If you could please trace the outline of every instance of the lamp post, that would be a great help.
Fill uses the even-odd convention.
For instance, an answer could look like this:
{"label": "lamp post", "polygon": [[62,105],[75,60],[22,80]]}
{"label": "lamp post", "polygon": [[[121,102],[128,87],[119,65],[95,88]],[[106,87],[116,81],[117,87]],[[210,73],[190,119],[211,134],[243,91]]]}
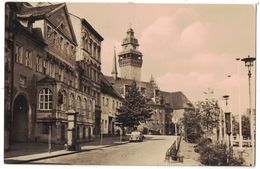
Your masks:
{"label": "lamp post", "polygon": [[52,137],[52,119],[51,115],[48,115],[49,121],[49,127],[48,131],[49,129],[48,142],[48,152],[51,153],[52,147],[51,141]]}
{"label": "lamp post", "polygon": [[250,125],[251,139],[252,155],[253,162],[252,160],[253,165],[254,167],[255,159],[255,147],[254,130],[254,118],[252,108],[251,91],[251,78],[252,72],[251,74],[251,69],[254,65],[254,61],[257,59],[253,57],[250,57],[248,54],[248,57],[241,59],[245,64],[245,65],[248,69],[248,76],[249,92],[249,102],[250,118]]}
{"label": "lamp post", "polygon": [[172,122],[174,123],[175,135],[176,137],[177,135],[177,119],[174,115],[172,118]]}
{"label": "lamp post", "polygon": [[[242,127],[242,120],[241,109],[240,94],[240,83],[238,83],[238,107],[239,123],[239,139],[240,155],[240,159],[242,159],[243,153],[243,142]],[[240,73],[239,64],[240,58],[236,58],[237,64],[237,74],[240,80]]]}
{"label": "lamp post", "polygon": [[[233,133],[233,127],[232,128],[233,124],[233,115],[231,109],[230,111],[230,107],[227,107],[227,112],[228,110],[231,114],[231,118],[230,122],[231,128],[231,133]],[[231,145],[233,148],[233,134],[231,136]],[[228,93],[232,94],[231,93],[231,88],[229,88],[228,91]],[[231,77],[231,75],[230,74],[226,76],[229,78],[230,80]],[[230,82],[230,81],[229,79],[229,84]]]}
{"label": "lamp post", "polygon": [[101,124],[100,128],[101,126],[100,133],[100,143],[102,146],[103,142],[103,130],[104,120],[101,120]]}
{"label": "lamp post", "polygon": [[224,95],[223,98],[226,102],[225,105],[226,103],[225,119],[224,117],[225,121],[225,132],[228,136],[227,145],[227,163],[229,163],[232,151],[231,141],[231,137],[230,139],[232,132],[232,127],[231,120],[232,122],[231,112],[228,111],[228,103],[229,95]]}

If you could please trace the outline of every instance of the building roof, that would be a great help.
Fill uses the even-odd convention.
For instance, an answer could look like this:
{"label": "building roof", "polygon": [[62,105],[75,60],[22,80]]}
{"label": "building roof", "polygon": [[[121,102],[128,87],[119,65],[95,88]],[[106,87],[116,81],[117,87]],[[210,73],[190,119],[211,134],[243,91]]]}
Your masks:
{"label": "building roof", "polygon": [[34,7],[30,5],[26,4],[23,3],[21,7],[20,6],[19,14],[16,16],[19,18],[29,18],[39,19],[43,19],[52,11],[57,10],[57,9],[65,6],[65,3],[53,4],[42,6],[36,6]]}
{"label": "building roof", "polygon": [[125,99],[115,90],[111,84],[102,73],[101,78],[101,93],[103,93],[111,96],[116,98],[120,100],[121,100]]}
{"label": "building roof", "polygon": [[92,33],[101,41],[105,40],[104,39],[93,27],[86,19],[82,18],[81,19],[82,24],[86,26],[91,32]]}
{"label": "building roof", "polygon": [[188,99],[181,91],[175,92],[169,92],[161,91],[161,94],[163,98],[165,103],[171,105],[169,106],[175,110],[182,109],[190,109],[194,108],[194,107],[190,101]]}
{"label": "building roof", "polygon": [[[172,92],[160,91],[160,94],[164,102],[164,105],[168,107],[168,108],[172,108],[173,110],[184,109],[193,109],[194,107],[192,104],[184,94],[180,91],[176,92]],[[129,79],[121,78],[114,79],[113,77],[109,76],[105,76],[105,77],[110,83],[114,88],[116,91],[120,92],[120,87],[127,84],[127,85],[132,83],[134,80]],[[149,100],[149,104],[155,104],[151,99],[153,96],[153,92],[155,88],[151,82],[137,81],[136,80],[137,86],[142,86],[146,87],[146,97],[151,100]]]}
{"label": "building roof", "polygon": [[128,53],[132,53],[137,55],[142,56],[142,54],[139,50],[135,49],[125,49],[118,54],[120,56]]}
{"label": "building roof", "polygon": [[[67,8],[65,3],[51,4],[46,4],[42,6],[31,6],[31,5],[27,3],[23,3],[19,5],[19,10],[17,14],[17,18],[21,20],[25,20],[33,22],[33,21],[38,20],[46,19],[57,11],[63,8],[64,8],[67,19],[69,26],[69,30],[71,34],[72,38],[69,37],[68,39],[72,41],[76,46],[77,44],[76,37],[73,28],[68,12]],[[59,27],[59,25],[57,25],[55,26]],[[50,21],[49,19],[48,21]]]}

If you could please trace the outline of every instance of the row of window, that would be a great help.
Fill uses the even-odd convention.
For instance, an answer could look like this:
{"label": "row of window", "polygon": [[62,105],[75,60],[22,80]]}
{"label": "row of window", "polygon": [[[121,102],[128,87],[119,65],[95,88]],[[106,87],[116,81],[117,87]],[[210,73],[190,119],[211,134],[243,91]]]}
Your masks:
{"label": "row of window", "polygon": [[[124,95],[128,95],[130,89],[130,85],[125,85],[121,88],[120,89],[120,94]],[[145,95],[146,93],[146,88],[142,87],[139,87],[139,90],[142,95]]]}
{"label": "row of window", "polygon": [[[53,78],[57,79],[57,80],[65,82],[67,84],[76,88],[78,88],[79,84],[78,78],[72,73],[74,72],[65,72],[65,69],[63,69],[59,66],[52,63],[47,60],[44,59],[40,56],[36,56],[36,71],[48,75]],[[15,56],[16,63],[23,64],[23,65],[32,69],[33,69],[33,50],[31,49],[25,49],[25,52],[23,46],[16,44]]]}
{"label": "row of window", "polygon": [[[53,45],[54,45],[62,51],[68,56],[69,56],[73,57],[76,51],[74,45],[72,45],[69,41],[65,41],[65,38],[51,27],[50,25],[47,25],[47,39],[53,43]],[[62,26],[64,24],[61,24],[61,28]]]}
{"label": "row of window", "polygon": [[[84,98],[82,102],[82,100],[80,96],[79,95],[75,101],[75,95],[71,93],[67,99],[67,95],[65,91],[62,91],[59,96],[58,104],[59,103],[61,107],[61,110],[73,109],[76,111],[81,113],[81,115],[86,115],[89,117],[91,117],[93,112],[95,111],[95,103],[91,100]],[[51,90],[47,88],[43,88],[39,93],[39,110],[52,110],[53,108],[53,94]]]}
{"label": "row of window", "polygon": [[[101,124],[102,130],[106,129],[107,127],[107,120],[102,119]],[[104,132],[104,131],[103,130],[103,132]]]}
{"label": "row of window", "polygon": [[84,64],[82,67],[84,76],[88,77],[89,78],[95,82],[98,82],[96,83],[100,82],[101,78],[100,74],[100,70],[96,70],[95,68],[92,68],[91,64],[85,63]]}
{"label": "row of window", "polygon": [[[112,105],[111,105],[113,110],[120,108],[122,105],[122,103],[114,100],[112,100]],[[102,100],[102,105],[105,106],[109,107],[110,105],[110,99],[106,97],[106,99],[103,95]]]}
{"label": "row of window", "polygon": [[24,50],[22,45],[16,44],[15,49],[15,57],[16,63],[23,64],[27,67],[32,68],[32,56],[33,58],[32,53],[33,55],[32,49],[27,48]]}
{"label": "row of window", "polygon": [[[80,133],[82,133],[82,140],[83,139],[89,138],[90,140],[91,136],[91,127],[82,126],[84,127],[77,126],[77,139],[80,139],[81,137],[80,138]],[[40,132],[43,134],[49,134],[49,130],[50,124],[45,122],[43,122],[41,127],[42,131]],[[65,125],[61,125],[61,131],[60,136],[61,134],[61,140],[65,140],[67,135],[66,132],[67,134],[67,127]]]}
{"label": "row of window", "polygon": [[91,39],[87,31],[84,30],[82,36],[82,47],[92,55],[96,60],[100,61],[100,54],[101,50],[100,46]]}
{"label": "row of window", "polygon": [[[36,58],[36,71],[48,75],[53,78],[57,80],[62,81],[67,84],[76,88],[79,89],[79,80],[77,76],[75,76],[73,72],[69,72],[62,68],[58,65],[54,64],[51,62],[42,58],[41,56],[37,55]],[[17,63],[22,64],[32,69],[33,69],[33,50],[31,49],[26,49],[25,51],[23,46],[19,44],[16,44],[15,53],[16,58],[15,59]],[[101,77],[99,72],[95,70],[89,66],[87,70],[89,77],[94,81],[98,83],[99,82]],[[24,77],[20,79],[23,86],[24,88],[26,82]],[[83,91],[83,92],[88,92],[88,94],[92,94],[88,91],[90,90],[84,91],[86,89],[82,87]],[[94,96],[97,97],[96,100],[99,104],[99,96]]]}

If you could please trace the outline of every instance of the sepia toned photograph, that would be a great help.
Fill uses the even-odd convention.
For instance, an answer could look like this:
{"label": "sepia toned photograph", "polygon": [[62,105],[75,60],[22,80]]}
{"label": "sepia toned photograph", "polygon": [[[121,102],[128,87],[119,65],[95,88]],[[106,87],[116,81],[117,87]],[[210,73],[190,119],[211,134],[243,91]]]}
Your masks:
{"label": "sepia toned photograph", "polygon": [[4,68],[3,97],[4,107],[2,108],[4,121],[3,130],[3,148],[5,166],[25,164],[36,165],[76,165],[151,166],[256,166],[256,85],[257,7],[257,3],[230,4],[180,3],[93,2],[10,2],[4,2]]}

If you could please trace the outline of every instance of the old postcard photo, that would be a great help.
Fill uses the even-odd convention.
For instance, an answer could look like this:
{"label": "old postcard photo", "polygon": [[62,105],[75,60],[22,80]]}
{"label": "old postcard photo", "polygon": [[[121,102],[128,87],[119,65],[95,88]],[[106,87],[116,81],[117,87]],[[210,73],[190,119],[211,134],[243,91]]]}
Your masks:
{"label": "old postcard photo", "polygon": [[255,166],[256,150],[256,35],[257,5],[252,3],[245,4],[231,4],[152,3],[82,2],[5,2],[4,39],[4,113],[4,165],[15,164],[101,165],[172,166]]}

